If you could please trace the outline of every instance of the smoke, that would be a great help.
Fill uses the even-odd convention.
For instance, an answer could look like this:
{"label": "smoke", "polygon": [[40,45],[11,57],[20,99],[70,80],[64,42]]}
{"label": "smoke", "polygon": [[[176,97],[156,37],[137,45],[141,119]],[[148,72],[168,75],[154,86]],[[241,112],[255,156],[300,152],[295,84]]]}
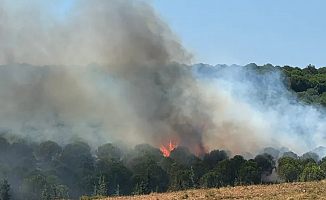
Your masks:
{"label": "smoke", "polygon": [[[122,140],[128,144],[149,143],[156,146],[173,138],[179,138],[184,143],[194,143],[189,136],[194,134],[195,143],[199,145],[202,139],[209,149],[221,148],[230,150],[235,154],[247,152],[256,153],[263,147],[269,146],[278,147],[286,146],[299,153],[304,152],[324,142],[323,133],[325,126],[320,112],[314,107],[304,106],[292,101],[293,96],[287,93],[278,72],[259,75],[250,70],[239,67],[203,67],[210,69],[210,74],[197,70],[193,76],[193,68],[189,66],[193,60],[192,54],[187,51],[165,22],[160,19],[153,8],[148,3],[124,0],[83,0],[75,1],[64,16],[58,17],[58,2],[35,0],[0,0],[0,63],[4,65],[0,67],[0,110],[1,128],[26,136],[39,141],[50,139],[63,144],[76,136],[86,140],[94,147],[107,142]],[[201,135],[201,126],[204,121],[206,125],[205,132]],[[195,151],[193,145],[190,150]]]}
{"label": "smoke", "polygon": [[[214,67],[206,65],[196,65],[195,73],[200,80],[214,82],[213,89],[219,98],[220,103],[214,105],[220,105],[220,108],[215,108],[219,113],[214,115],[215,132],[219,134],[209,134],[209,144],[213,146],[214,144],[218,143],[220,148],[232,149],[232,153],[242,153],[247,151],[253,153],[260,153],[256,151],[265,147],[272,147],[279,150],[279,155],[274,155],[275,159],[287,151],[293,151],[300,155],[315,148],[324,144],[325,140],[324,134],[326,130],[325,123],[325,112],[323,108],[315,106],[311,106],[300,103],[294,94],[287,89],[284,77],[278,68],[270,68],[267,72],[257,73],[258,68],[252,65],[244,66],[229,66],[219,65]],[[320,157],[325,156],[325,152],[318,151]]]}
{"label": "smoke", "polygon": [[[2,127],[40,140],[47,139],[52,139],[63,143],[76,134],[94,144],[118,139],[133,143],[158,141],[173,133],[172,123],[177,123],[185,116],[180,109],[181,99],[187,89],[198,91],[195,78],[191,74],[190,68],[176,63],[190,63],[192,55],[185,50],[176,37],[165,23],[159,19],[151,6],[143,2],[123,1],[114,0],[76,1],[63,18],[56,18],[55,2],[33,1],[1,1],[1,50],[0,62],[7,65],[2,67],[4,79],[1,85],[1,95]],[[192,111],[187,109],[189,116]],[[16,63],[29,63],[20,65]]]}

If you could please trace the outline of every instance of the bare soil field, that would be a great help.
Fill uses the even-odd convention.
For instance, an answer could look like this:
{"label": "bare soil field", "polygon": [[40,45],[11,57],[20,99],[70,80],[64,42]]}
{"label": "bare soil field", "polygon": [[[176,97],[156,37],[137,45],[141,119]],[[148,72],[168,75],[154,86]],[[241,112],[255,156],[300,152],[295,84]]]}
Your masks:
{"label": "bare soil field", "polygon": [[318,182],[294,183],[286,183],[270,185],[241,186],[237,187],[232,187],[216,189],[206,189],[190,190],[177,192],[165,193],[161,194],[155,193],[147,195],[136,196],[122,197],[111,197],[102,200],[162,200],[201,199],[217,200],[220,199],[238,199],[269,200],[286,200],[321,199],[326,199],[326,180]]}

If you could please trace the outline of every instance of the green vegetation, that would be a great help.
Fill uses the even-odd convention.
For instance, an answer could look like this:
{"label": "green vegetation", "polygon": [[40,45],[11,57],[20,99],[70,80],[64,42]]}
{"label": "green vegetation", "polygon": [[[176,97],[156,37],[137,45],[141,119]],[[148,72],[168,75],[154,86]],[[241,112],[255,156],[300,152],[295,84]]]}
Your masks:
{"label": "green vegetation", "polygon": [[[89,199],[110,196],[141,195],[146,194],[204,188],[219,188],[233,186],[241,186],[265,183],[270,183],[263,178],[271,174],[275,168],[280,178],[287,182],[308,181],[318,181],[324,179],[326,175],[326,158],[316,163],[316,155],[310,152],[298,157],[293,152],[284,154],[285,157],[275,158],[269,154],[265,153],[248,160],[239,155],[229,158],[227,153],[222,150],[214,150],[204,156],[202,160],[194,156],[189,156],[188,150],[183,147],[177,148],[171,152],[171,157],[166,157],[157,149],[147,144],[140,144],[133,149],[123,148],[111,143],[100,146],[95,152],[101,156],[91,155],[91,149],[86,142],[78,141],[68,144],[62,148],[53,141],[46,141],[39,144],[29,144],[22,140],[11,143],[7,141],[6,137],[0,137],[1,142],[8,145],[1,150],[1,172],[11,183],[13,187],[5,180],[1,187],[1,193],[2,199],[39,199],[46,200],[74,198]],[[266,148],[265,151],[278,151],[272,148]],[[186,163],[184,157],[188,157],[188,161]],[[11,189],[14,195],[11,197]]]}
{"label": "green vegetation", "polygon": [[285,66],[282,67],[278,66],[274,66],[270,64],[267,64],[263,66],[258,66],[253,63],[246,66],[247,68],[252,69],[259,73],[267,73],[272,71],[281,70],[285,86],[291,91],[296,92],[298,99],[307,104],[326,106],[326,67],[318,68],[318,69],[313,65],[309,65],[303,69],[297,67]]}

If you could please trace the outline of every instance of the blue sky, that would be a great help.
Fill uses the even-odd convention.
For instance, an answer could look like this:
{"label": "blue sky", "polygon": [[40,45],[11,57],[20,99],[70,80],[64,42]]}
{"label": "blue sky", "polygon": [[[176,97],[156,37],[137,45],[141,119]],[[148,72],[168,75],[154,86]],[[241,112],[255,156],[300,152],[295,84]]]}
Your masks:
{"label": "blue sky", "polygon": [[[195,54],[196,62],[201,62],[211,64],[237,64],[244,65],[253,62],[260,64],[270,63],[274,65],[287,65],[303,67],[313,63],[317,67],[326,66],[326,0],[311,0],[307,1],[301,0],[223,0],[202,1],[196,0],[148,0],[158,12],[162,18],[166,21],[188,49]],[[63,7],[67,7],[73,0],[66,0]]]}
{"label": "blue sky", "polygon": [[311,0],[307,1],[299,0],[237,0],[214,0],[210,1],[188,0],[151,0],[152,4],[164,19],[168,22],[172,29],[180,38],[185,46],[194,52],[197,57],[197,61],[215,65],[219,63],[244,65],[253,62],[260,64],[270,63],[276,65],[287,65],[303,67],[311,63],[319,67],[326,66],[326,0]]}

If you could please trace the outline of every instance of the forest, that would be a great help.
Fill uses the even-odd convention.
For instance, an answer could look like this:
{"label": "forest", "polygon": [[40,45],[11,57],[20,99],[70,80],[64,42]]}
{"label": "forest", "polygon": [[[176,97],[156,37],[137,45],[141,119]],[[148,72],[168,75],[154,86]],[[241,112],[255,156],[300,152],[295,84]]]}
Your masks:
{"label": "forest", "polygon": [[[123,142],[108,143],[92,149],[85,139],[78,138],[63,146],[53,141],[44,141],[40,143],[33,142],[7,131],[2,131],[0,138],[0,176],[1,180],[0,199],[7,200],[11,199],[16,200],[28,199],[33,200],[76,199],[89,199],[104,196],[114,196],[148,194],[152,192],[163,192],[184,190],[194,188],[215,188],[231,186],[259,184],[269,184],[282,182],[309,181],[323,180],[326,176],[326,158],[321,158],[314,152],[308,152],[302,155],[298,155],[288,150],[266,147],[257,155],[253,156],[249,154],[231,156],[231,151],[221,149],[211,150],[198,158],[185,147],[181,146],[173,149],[166,158],[161,150],[148,144],[140,144],[133,147],[128,147]],[[244,67],[253,69],[258,73],[266,73],[281,69],[285,86],[292,92],[296,94],[302,103],[318,106],[326,106],[326,68],[316,68],[312,64],[303,69],[297,67],[264,65],[249,64]]]}
{"label": "forest", "polygon": [[321,106],[326,106],[326,67],[322,67],[317,69],[315,66],[310,64],[306,67],[302,69],[298,67],[284,66],[282,67],[278,66],[274,66],[270,64],[267,64],[263,66],[258,66],[253,63],[246,65],[245,67],[253,69],[259,73],[267,73],[271,71],[280,70],[282,73],[284,83],[290,91],[294,92],[294,93],[298,98],[301,102],[312,105]]}

